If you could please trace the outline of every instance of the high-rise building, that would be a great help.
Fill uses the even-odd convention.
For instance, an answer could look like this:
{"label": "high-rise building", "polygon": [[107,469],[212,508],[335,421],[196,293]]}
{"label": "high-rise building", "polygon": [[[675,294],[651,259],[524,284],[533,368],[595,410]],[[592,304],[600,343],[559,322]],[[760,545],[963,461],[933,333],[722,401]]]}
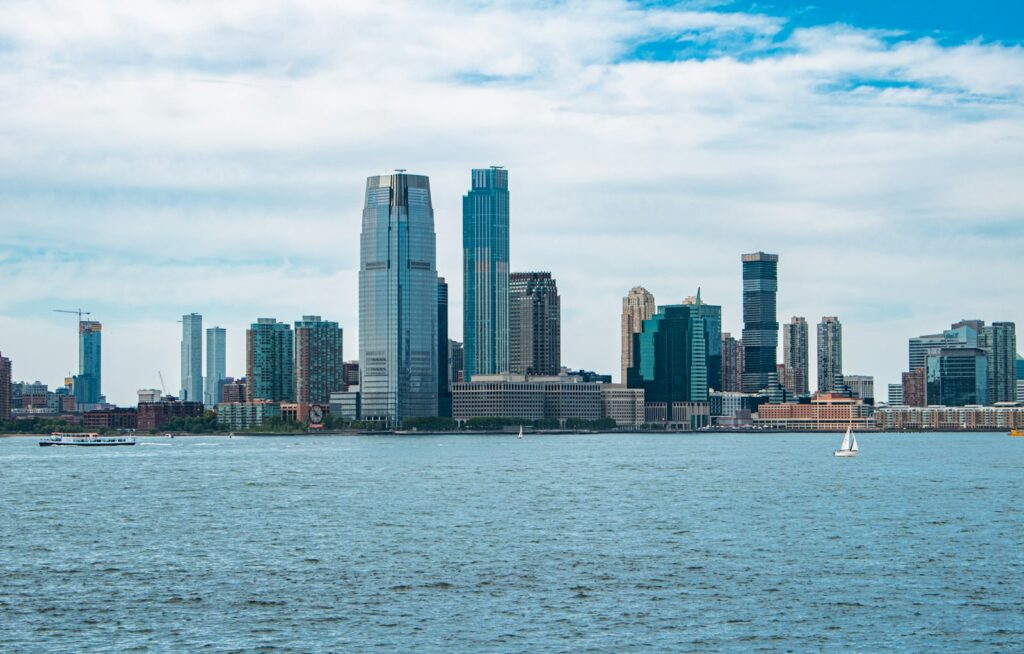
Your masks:
{"label": "high-rise building", "polygon": [[246,396],[248,401],[263,400],[293,402],[295,397],[294,376],[294,359],[292,330],[288,324],[278,322],[273,318],[259,318],[246,332]]}
{"label": "high-rise building", "polygon": [[742,340],[736,339],[729,333],[722,333],[722,390],[726,392],[741,392],[744,367],[744,350]]}
{"label": "high-rise building", "polygon": [[0,353],[0,420],[10,420],[11,416],[11,400],[12,372],[11,359],[4,357]]}
{"label": "high-rise building", "polygon": [[657,313],[643,323],[642,331],[634,336],[634,364],[627,373],[627,387],[645,389],[645,403],[663,403],[670,409],[675,402],[708,402],[708,389],[704,331],[699,312],[694,305],[665,305],[659,307]]}
{"label": "high-rise building", "polygon": [[705,357],[709,390],[721,390],[722,366],[721,305],[708,305],[702,301],[699,287],[696,296],[691,296],[684,299],[682,304],[693,306],[699,321],[702,325],[705,342]]}
{"label": "high-rise building", "polygon": [[1016,351],[1015,322],[994,322],[990,325],[982,328],[979,346],[985,351],[988,358],[988,402],[994,404],[1000,402],[1012,402],[1017,400],[1016,387]]}
{"label": "high-rise building", "polygon": [[467,380],[477,374],[494,374],[508,371],[510,351],[509,268],[509,205],[508,172],[500,167],[495,166],[485,169],[473,169],[471,173],[471,189],[463,198],[463,304],[465,371]]}
{"label": "high-rise building", "polygon": [[202,315],[195,313],[182,315],[182,338],[180,346],[181,384],[179,395],[182,401],[198,402],[203,400],[202,351]]}
{"label": "high-rise building", "polygon": [[789,392],[796,396],[807,395],[809,391],[809,335],[807,322],[804,317],[793,316],[788,324],[783,325],[783,364],[785,368],[787,384],[784,384]]}
{"label": "high-rise building", "polygon": [[926,360],[927,380],[927,404],[950,406],[983,405],[988,403],[988,358],[985,352],[978,348],[943,348],[930,350]]}
{"label": "high-rise building", "polygon": [[[1019,381],[1024,380],[1024,357],[1017,353],[1016,358],[1016,379]],[[1024,400],[1024,397],[1018,396],[1018,399]]]}
{"label": "high-rise building", "polygon": [[359,361],[349,361],[344,363],[342,367],[343,373],[344,390],[348,391],[349,387],[359,387]]}
{"label": "high-rise building", "polygon": [[626,383],[628,369],[633,365],[633,335],[642,331],[643,322],[653,316],[656,311],[655,297],[643,287],[638,286],[631,289],[622,300],[621,329],[621,373],[620,382]]}
{"label": "high-rise building", "polygon": [[842,328],[839,319],[834,316],[824,316],[817,326],[817,380],[818,392],[831,392],[839,390],[838,386],[842,383]]}
{"label": "high-rise building", "polygon": [[74,377],[74,392],[77,406],[89,405],[101,402],[103,398],[102,392],[101,355],[102,351],[101,344],[102,324],[96,321],[79,321],[79,375]]}
{"label": "high-rise building", "polygon": [[465,381],[464,366],[464,350],[462,342],[449,339],[447,348],[448,358],[448,376],[449,384],[460,383]]}
{"label": "high-rise building", "polygon": [[927,406],[928,402],[927,389],[927,375],[925,367],[914,368],[909,372],[902,374],[902,391],[903,405],[911,407],[922,407]]}
{"label": "high-rise building", "polygon": [[368,177],[362,222],[359,282],[359,325],[361,376],[361,410],[363,419],[393,424],[407,417],[434,416],[438,411],[437,352],[438,345],[436,243],[429,180],[426,176],[399,173]]}
{"label": "high-rise building", "polygon": [[742,336],[744,351],[743,391],[752,393],[769,388],[777,383],[776,375],[777,351],[779,326],[776,313],[778,255],[757,252],[742,255],[743,283],[743,316],[744,326]]}
{"label": "high-rise building", "polygon": [[873,376],[861,375],[843,375],[842,382],[846,391],[853,397],[860,398],[867,404],[874,404],[874,380]]}
{"label": "high-rise building", "polygon": [[891,406],[900,406],[904,405],[903,388],[902,384],[888,384],[888,404]]}
{"label": "high-rise building", "polygon": [[448,340],[448,285],[443,277],[439,277],[437,287],[437,299],[438,305],[437,312],[438,334],[437,362],[438,366],[437,370],[438,416],[450,417],[452,404],[451,387],[449,377],[449,359],[447,346]]}
{"label": "high-rise building", "polygon": [[212,408],[221,401],[223,385],[226,378],[226,329],[218,326],[206,329],[206,367],[204,404],[208,408]]}
{"label": "high-rise building", "polygon": [[557,290],[556,282],[548,272],[526,272],[510,274],[510,373],[541,376],[556,375],[560,372],[560,300]]}
{"label": "high-rise building", "polygon": [[343,331],[336,322],[322,320],[320,316],[312,315],[304,315],[301,321],[295,321],[294,327],[295,402],[307,404],[329,404],[330,393],[344,390],[343,367]]}

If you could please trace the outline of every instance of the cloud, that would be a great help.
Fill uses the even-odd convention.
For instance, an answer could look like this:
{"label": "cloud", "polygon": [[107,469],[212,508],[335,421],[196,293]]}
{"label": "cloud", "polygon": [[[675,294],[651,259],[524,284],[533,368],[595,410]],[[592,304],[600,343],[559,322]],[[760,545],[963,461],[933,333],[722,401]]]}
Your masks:
{"label": "cloud", "polygon": [[[781,253],[780,318],[838,314],[844,321],[850,369],[895,382],[904,363],[906,338],[966,316],[1024,321],[996,280],[1012,278],[1024,237],[1024,102],[1024,49],[976,40],[952,45],[885,30],[834,24],[788,29],[785,17],[737,12],[724,7],[651,7],[625,2],[224,2],[4,3],[0,14],[0,133],[0,306],[4,306],[0,350],[12,353],[25,376],[64,374],[69,355],[6,325],[56,325],[54,303],[91,304],[108,324],[151,330],[165,360],[176,357],[175,318],[194,309],[238,332],[259,315],[289,320],[314,312],[344,323],[348,356],[355,357],[357,241],[365,176],[400,167],[431,175],[438,236],[438,267],[461,297],[460,202],[472,166],[506,164],[512,185],[512,267],[554,271],[563,295],[565,364],[616,371],[620,297],[634,284],[645,284],[662,301],[677,301],[701,284],[707,301],[723,303],[726,330],[740,331],[739,253],[762,249]],[[124,403],[143,382],[127,374],[106,376],[107,394]],[[112,367],[141,355],[110,338],[105,354]],[[454,337],[461,332],[461,309],[453,299],[450,321]],[[177,387],[176,366],[164,376]]]}

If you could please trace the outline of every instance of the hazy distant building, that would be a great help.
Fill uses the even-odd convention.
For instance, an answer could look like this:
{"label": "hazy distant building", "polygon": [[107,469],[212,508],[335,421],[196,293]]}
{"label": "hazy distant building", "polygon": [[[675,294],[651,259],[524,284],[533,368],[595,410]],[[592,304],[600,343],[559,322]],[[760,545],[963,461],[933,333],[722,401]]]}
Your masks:
{"label": "hazy distant building", "polygon": [[349,361],[344,363],[342,367],[343,381],[344,386],[343,390],[347,391],[350,387],[359,385],[359,361]]}
{"label": "hazy distant building", "polygon": [[742,392],[742,387],[744,364],[744,348],[741,340],[736,339],[729,333],[722,333],[722,378],[721,385],[723,391],[734,392]]}
{"label": "hazy distant building", "polygon": [[468,380],[475,374],[489,375],[508,371],[510,364],[510,320],[509,207],[508,171],[496,166],[484,169],[473,169],[471,173],[471,189],[463,198],[463,330],[465,361],[465,374]]}
{"label": "hazy distant building", "polygon": [[891,406],[901,406],[904,404],[903,391],[903,384],[888,384],[888,404]]}
{"label": "hazy distant building", "polygon": [[983,405],[988,403],[988,358],[985,352],[978,348],[943,348],[930,351],[927,357],[927,404],[950,406]]}
{"label": "hazy distant building", "polygon": [[199,402],[203,401],[202,340],[202,315],[195,313],[182,315],[181,362],[181,389],[179,395],[183,401]]}
{"label": "hazy distant building", "polygon": [[829,392],[840,390],[837,385],[842,383],[842,327],[838,318],[834,316],[825,316],[817,326],[817,378],[818,392]]}
{"label": "hazy distant building", "polygon": [[307,315],[294,323],[295,401],[301,404],[328,404],[332,392],[343,390],[344,385],[343,376],[343,331],[336,322],[322,320],[318,315]]}
{"label": "hazy distant building", "polygon": [[634,336],[634,365],[628,370],[627,382],[628,388],[642,388],[645,392],[645,402],[662,404],[667,408],[677,403],[708,402],[707,370],[703,327],[697,307],[690,305],[666,305],[659,307],[655,315],[644,321],[642,331]]}
{"label": "hazy distant building", "polygon": [[367,180],[360,241],[359,302],[359,349],[362,419],[393,424],[407,417],[436,416],[438,409],[437,350],[438,346],[436,244],[429,178],[400,171],[392,175],[371,176]]}
{"label": "hazy distant building", "polygon": [[696,296],[687,297],[683,300],[683,304],[693,306],[696,313],[696,319],[701,323],[705,344],[705,357],[709,390],[721,390],[722,367],[721,318],[721,306],[707,304],[702,301],[699,287]]}
{"label": "hazy distant building", "polygon": [[806,318],[793,316],[788,324],[783,325],[783,362],[786,372],[785,386],[789,392],[796,396],[809,394],[809,333]]}
{"label": "hazy distant building", "polygon": [[438,332],[437,367],[438,416],[451,417],[451,389],[449,377],[449,359],[447,346],[448,340],[448,285],[443,277],[439,277],[437,288],[437,316]]}
{"label": "hazy distant building", "polygon": [[873,376],[861,375],[844,375],[842,379],[844,386],[844,390],[850,393],[852,397],[860,398],[868,404],[874,404],[875,397],[874,390],[874,380]]}
{"label": "hazy distant building", "polygon": [[545,376],[557,375],[560,371],[560,300],[557,290],[556,282],[548,272],[525,272],[510,274],[510,372],[514,374]]}
{"label": "hazy distant building", "polygon": [[97,404],[102,401],[101,343],[102,325],[96,321],[79,321],[79,375],[75,376],[73,386],[77,406]]}
{"label": "hazy distant building", "polygon": [[994,322],[990,325],[982,328],[979,345],[985,352],[988,358],[988,402],[992,404],[1003,402],[1012,402],[1018,399],[1016,391],[1016,351],[1015,322]]}
{"label": "hazy distant building", "polygon": [[246,379],[247,383],[246,396],[248,401],[265,400],[291,402],[295,398],[293,336],[292,331],[288,324],[278,322],[273,318],[260,318],[246,331]]}
{"label": "hazy distant building", "polygon": [[0,420],[10,420],[11,416],[11,400],[12,372],[11,359],[4,357],[0,353]]}
{"label": "hazy distant building", "polygon": [[918,367],[911,370],[910,372],[902,374],[902,394],[903,404],[910,407],[923,407],[928,404],[927,387],[927,373],[925,367]]}
{"label": "hazy distant building", "polygon": [[633,335],[640,332],[642,328],[643,321],[648,319],[656,313],[655,296],[642,287],[638,286],[631,289],[622,300],[621,331],[621,382],[626,383],[628,369],[633,365]]}
{"label": "hazy distant building", "polygon": [[208,408],[212,408],[221,401],[223,384],[226,377],[226,330],[218,326],[206,329],[206,367],[204,404]]}
{"label": "hazy distant building", "polygon": [[777,383],[776,366],[779,325],[777,321],[776,310],[778,255],[757,252],[742,255],[743,285],[743,318],[744,326],[742,336],[744,351],[743,391],[751,393],[770,388]]}

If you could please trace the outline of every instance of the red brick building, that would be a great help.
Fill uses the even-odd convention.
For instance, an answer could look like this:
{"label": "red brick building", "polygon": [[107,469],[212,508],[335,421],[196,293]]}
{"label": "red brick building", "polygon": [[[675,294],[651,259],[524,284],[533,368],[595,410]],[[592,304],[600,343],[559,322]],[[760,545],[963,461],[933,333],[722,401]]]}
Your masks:
{"label": "red brick building", "polygon": [[85,428],[94,430],[103,429],[137,429],[137,410],[133,408],[115,408],[84,412],[82,422]]}
{"label": "red brick building", "polygon": [[164,428],[172,419],[184,417],[201,417],[204,412],[204,406],[202,402],[181,401],[173,400],[139,404],[137,408],[137,427],[139,431],[159,430]]}

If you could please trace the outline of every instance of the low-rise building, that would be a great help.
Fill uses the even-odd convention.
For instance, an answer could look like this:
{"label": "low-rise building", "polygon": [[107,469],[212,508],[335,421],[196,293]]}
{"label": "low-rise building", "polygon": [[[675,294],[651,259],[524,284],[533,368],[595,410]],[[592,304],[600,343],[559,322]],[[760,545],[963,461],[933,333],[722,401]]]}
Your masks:
{"label": "low-rise building", "polygon": [[513,374],[475,375],[472,381],[453,384],[453,416],[457,421],[480,417],[500,417],[527,420],[554,419],[561,420],[571,418],[595,420],[603,417],[602,384],[582,381],[579,377],[566,375],[550,376],[531,376]]}
{"label": "low-rise building", "polygon": [[221,403],[217,405],[217,424],[219,428],[225,429],[240,430],[260,427],[269,418],[281,415],[281,403],[264,400],[250,402]]}
{"label": "low-rise building", "polygon": [[161,430],[172,420],[178,418],[184,418],[201,417],[204,412],[203,402],[179,401],[175,398],[165,398],[158,402],[142,403],[137,406],[137,427],[139,431]]}
{"label": "low-rise building", "polygon": [[329,409],[330,415],[348,422],[356,421],[361,419],[361,398],[360,387],[357,383],[349,386],[347,391],[339,392],[332,392],[330,396]]}
{"label": "low-rise building", "polygon": [[891,406],[900,406],[904,405],[903,388],[902,384],[888,384],[888,404]]}
{"label": "low-rise building", "polygon": [[613,419],[618,427],[637,427],[644,423],[645,415],[644,389],[629,388],[624,384],[614,384],[608,383],[601,385],[600,389],[602,405],[602,417]]}
{"label": "low-rise building", "polygon": [[102,429],[110,429],[133,430],[137,428],[137,408],[110,408],[106,409],[85,412],[82,416],[82,425],[87,429],[95,430]]}
{"label": "low-rise building", "polygon": [[945,431],[976,430],[1004,430],[1024,428],[1024,406],[1012,405],[950,407],[944,406],[913,407],[909,406],[891,406],[877,409],[873,415],[876,428],[888,431],[909,431],[926,430]]}
{"label": "low-rise building", "polygon": [[810,403],[798,403],[764,404],[759,407],[755,424],[766,428],[797,431],[843,431],[849,426],[861,429],[873,428],[872,408],[860,399],[832,393],[819,393],[812,396]]}
{"label": "low-rise building", "polygon": [[285,420],[302,423],[308,422],[310,405],[309,403],[301,402],[282,402],[280,405],[280,415]]}
{"label": "low-rise building", "polygon": [[152,403],[161,401],[162,393],[160,389],[137,389],[138,404]]}

